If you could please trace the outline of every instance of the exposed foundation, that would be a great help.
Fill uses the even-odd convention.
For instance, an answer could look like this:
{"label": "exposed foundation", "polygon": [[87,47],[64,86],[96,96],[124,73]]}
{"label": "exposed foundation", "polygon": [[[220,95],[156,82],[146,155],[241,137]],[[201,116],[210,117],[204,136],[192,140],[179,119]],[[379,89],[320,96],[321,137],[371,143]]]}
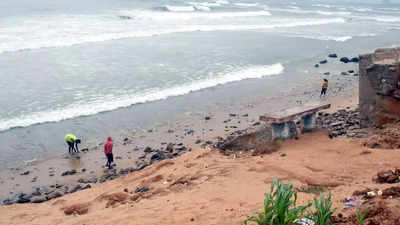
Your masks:
{"label": "exposed foundation", "polygon": [[359,94],[360,114],[362,127],[379,127],[385,124],[400,120],[400,48],[386,48],[377,50],[371,54],[360,55],[359,71],[360,75]]}

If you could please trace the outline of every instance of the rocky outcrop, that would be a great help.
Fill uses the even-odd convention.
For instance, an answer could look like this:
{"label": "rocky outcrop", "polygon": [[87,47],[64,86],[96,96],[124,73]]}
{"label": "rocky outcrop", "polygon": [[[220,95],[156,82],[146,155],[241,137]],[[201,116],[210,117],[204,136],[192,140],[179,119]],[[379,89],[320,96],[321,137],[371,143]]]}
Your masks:
{"label": "rocky outcrop", "polygon": [[374,52],[375,53],[362,55],[360,56],[359,71],[359,96],[361,124],[364,127],[379,127],[385,124],[400,120],[400,91],[399,87],[400,73],[400,48],[389,48],[387,49],[379,49]]}

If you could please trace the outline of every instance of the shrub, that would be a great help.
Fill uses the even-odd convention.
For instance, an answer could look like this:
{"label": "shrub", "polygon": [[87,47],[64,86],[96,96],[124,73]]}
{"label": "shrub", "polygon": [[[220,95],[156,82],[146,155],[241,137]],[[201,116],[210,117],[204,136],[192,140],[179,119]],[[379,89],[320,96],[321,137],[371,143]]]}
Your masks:
{"label": "shrub", "polygon": [[248,218],[245,222],[245,224],[252,223],[259,225],[292,225],[297,224],[296,220],[300,219],[304,214],[305,210],[311,206],[311,203],[305,206],[296,206],[297,196],[297,192],[293,188],[293,184],[284,184],[275,178],[271,186],[270,193],[265,193],[264,206],[264,211],[257,213],[257,216],[252,216]]}
{"label": "shrub", "polygon": [[363,211],[365,212],[361,212],[360,208],[357,208],[356,212],[355,214],[359,225],[363,225],[367,222],[368,218],[367,220],[366,216],[369,210],[368,205],[365,210]]}
{"label": "shrub", "polygon": [[330,191],[327,199],[323,194],[321,194],[319,199],[315,197],[313,201],[315,209],[315,212],[311,212],[309,216],[306,217],[311,220],[316,224],[314,225],[327,225],[331,224],[330,221],[331,216],[332,216],[337,209],[331,209],[332,205],[331,197],[331,193]]}

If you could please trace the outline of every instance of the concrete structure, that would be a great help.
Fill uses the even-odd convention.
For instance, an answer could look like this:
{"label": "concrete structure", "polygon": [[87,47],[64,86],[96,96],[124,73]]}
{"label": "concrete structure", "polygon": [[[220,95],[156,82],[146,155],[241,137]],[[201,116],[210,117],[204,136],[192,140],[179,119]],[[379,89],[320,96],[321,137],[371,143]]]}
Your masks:
{"label": "concrete structure", "polygon": [[385,49],[379,49],[371,54],[360,55],[359,70],[359,101],[360,107],[361,127],[375,127],[398,120],[400,120],[400,48],[387,48]]}
{"label": "concrete structure", "polygon": [[[272,136],[273,140],[293,138],[297,137],[298,133],[303,132],[312,131],[316,129],[316,119],[318,111],[330,108],[331,104],[310,104],[308,105],[304,105],[291,108],[281,111],[260,116],[260,120],[265,122],[271,125],[272,131]],[[299,126],[295,125],[299,123]]]}

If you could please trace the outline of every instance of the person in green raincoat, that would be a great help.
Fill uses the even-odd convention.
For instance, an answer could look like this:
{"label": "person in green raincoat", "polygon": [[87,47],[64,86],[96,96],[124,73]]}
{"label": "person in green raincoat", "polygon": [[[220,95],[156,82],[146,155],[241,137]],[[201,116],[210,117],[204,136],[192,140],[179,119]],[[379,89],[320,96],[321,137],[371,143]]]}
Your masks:
{"label": "person in green raincoat", "polygon": [[81,140],[76,137],[75,135],[71,134],[66,134],[65,138],[64,138],[68,145],[70,155],[71,154],[73,153],[71,152],[79,152],[78,145],[79,144],[81,143]]}

